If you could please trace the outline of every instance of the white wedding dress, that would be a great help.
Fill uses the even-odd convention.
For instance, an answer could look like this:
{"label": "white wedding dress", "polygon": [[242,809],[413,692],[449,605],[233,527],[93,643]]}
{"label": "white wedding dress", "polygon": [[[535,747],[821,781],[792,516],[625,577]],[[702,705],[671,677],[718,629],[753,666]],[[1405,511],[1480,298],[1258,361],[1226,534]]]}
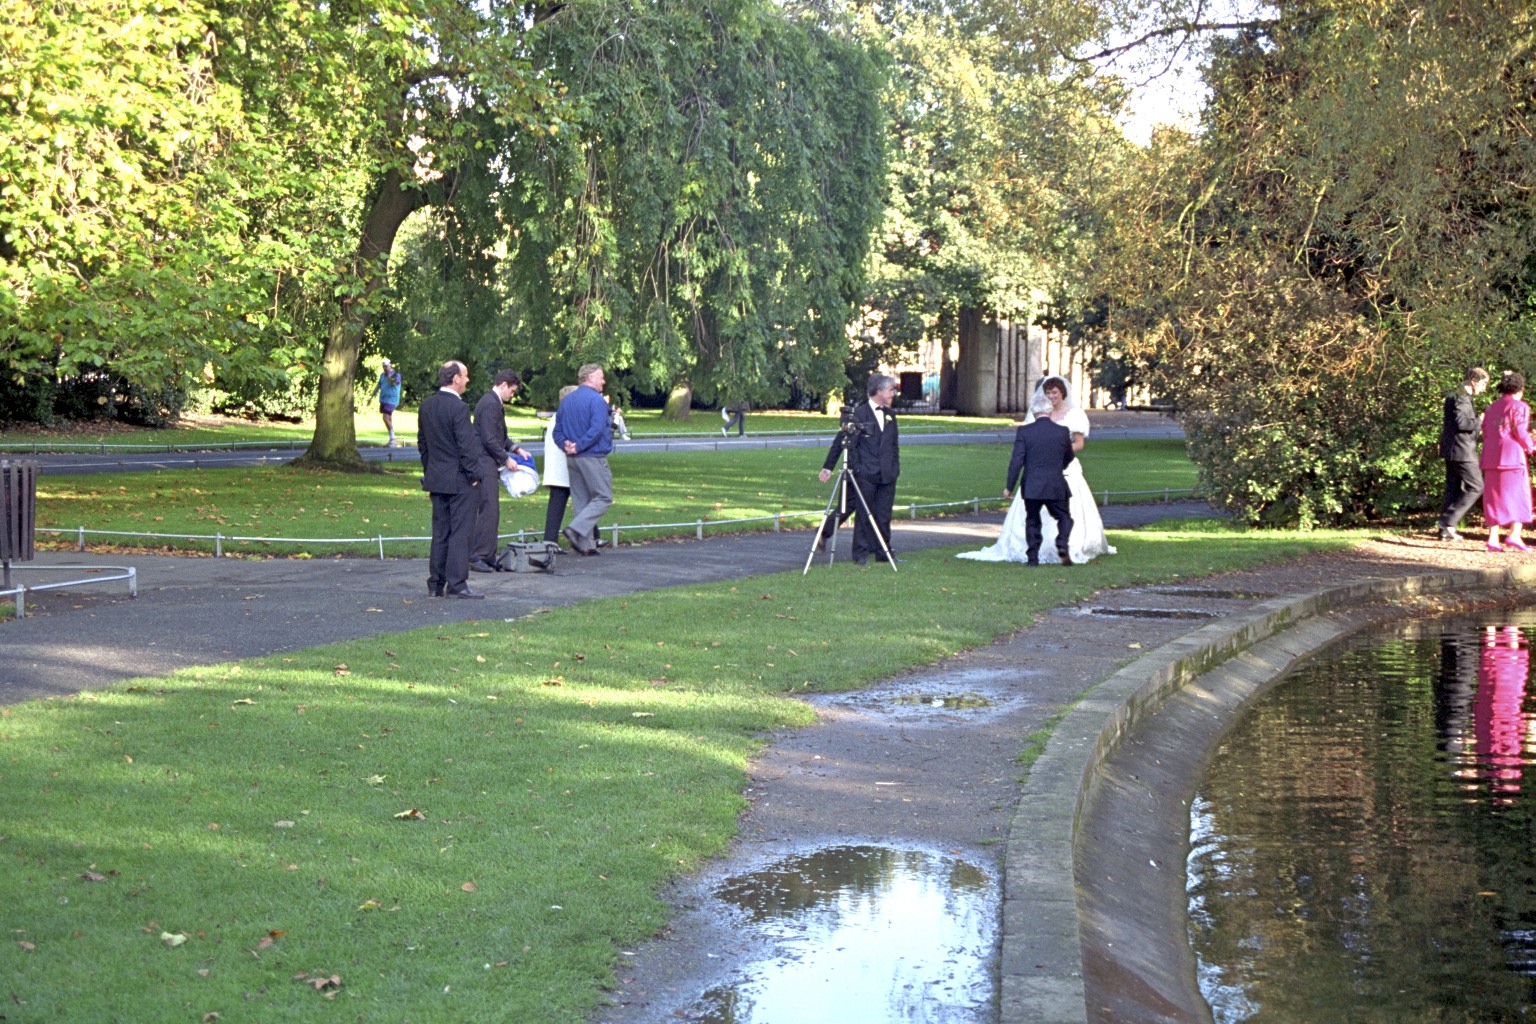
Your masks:
{"label": "white wedding dress", "polygon": [[[1067,548],[1074,564],[1081,564],[1101,555],[1115,554],[1116,550],[1108,544],[1102,520],[1078,459],[1074,458],[1064,471],[1070,490],[1069,507],[1074,524]],[[959,553],[956,557],[975,560],[1027,562],[1026,515],[1021,481],[1004,520],[1001,534],[995,543],[981,550]],[[1039,563],[1059,563],[1056,544],[1057,530],[1055,520],[1043,508],[1041,513],[1042,541],[1038,556]],[[1060,423],[1072,432],[1088,436],[1089,426],[1086,414],[1072,407]]]}

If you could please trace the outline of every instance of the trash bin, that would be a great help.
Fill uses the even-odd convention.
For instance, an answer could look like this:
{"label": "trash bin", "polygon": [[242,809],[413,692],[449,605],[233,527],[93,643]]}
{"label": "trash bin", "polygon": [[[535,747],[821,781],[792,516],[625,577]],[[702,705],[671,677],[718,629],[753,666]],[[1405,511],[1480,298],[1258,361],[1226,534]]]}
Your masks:
{"label": "trash bin", "polygon": [[0,459],[0,561],[4,562],[33,560],[35,556],[34,538],[35,531],[36,483],[39,466],[37,462]]}

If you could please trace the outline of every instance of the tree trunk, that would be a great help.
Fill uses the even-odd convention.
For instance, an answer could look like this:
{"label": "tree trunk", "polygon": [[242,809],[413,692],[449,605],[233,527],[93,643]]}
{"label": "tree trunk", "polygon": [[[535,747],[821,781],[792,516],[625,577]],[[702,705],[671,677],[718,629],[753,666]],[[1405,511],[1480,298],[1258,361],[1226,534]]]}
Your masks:
{"label": "tree trunk", "polygon": [[665,421],[674,422],[686,422],[690,419],[692,394],[690,383],[683,382],[674,386],[664,406],[661,418]]}
{"label": "tree trunk", "polygon": [[985,315],[984,310],[964,307],[959,314],[959,353],[956,365],[956,409],[960,414],[989,416],[997,413],[997,377],[998,331],[996,323]]}
{"label": "tree trunk", "polygon": [[357,450],[355,423],[355,378],[361,342],[372,314],[370,300],[386,280],[387,264],[398,229],[409,214],[424,203],[423,193],[415,187],[405,187],[399,170],[391,168],[385,175],[369,209],[354,264],[356,288],[341,300],[339,312],[329,331],[322,355],[315,429],[309,449],[293,464],[300,467],[358,470],[368,467]]}

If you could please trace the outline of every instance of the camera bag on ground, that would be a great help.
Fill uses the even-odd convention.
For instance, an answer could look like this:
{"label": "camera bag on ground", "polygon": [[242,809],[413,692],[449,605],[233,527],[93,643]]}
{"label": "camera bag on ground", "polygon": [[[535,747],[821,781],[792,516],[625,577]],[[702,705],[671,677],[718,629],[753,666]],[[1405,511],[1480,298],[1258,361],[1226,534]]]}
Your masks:
{"label": "camera bag on ground", "polygon": [[509,542],[499,554],[497,564],[502,571],[517,572],[538,571],[552,573],[558,545],[544,541],[528,543],[520,542]]}

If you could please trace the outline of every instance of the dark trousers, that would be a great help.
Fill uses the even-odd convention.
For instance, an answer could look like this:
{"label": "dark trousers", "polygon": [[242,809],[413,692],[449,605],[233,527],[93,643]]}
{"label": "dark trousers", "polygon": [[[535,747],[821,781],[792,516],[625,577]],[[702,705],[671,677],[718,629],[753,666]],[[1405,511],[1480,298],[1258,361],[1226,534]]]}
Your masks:
{"label": "dark trousers", "polygon": [[547,488],[549,492],[543,538],[548,543],[558,543],[561,525],[570,498],[570,488],[565,486],[551,485]]}
{"label": "dark trousers", "polygon": [[744,431],[745,411],[741,410],[727,410],[729,416],[723,428],[723,432],[728,432],[733,426],[737,428],[737,436],[744,436]]}
{"label": "dark trousers", "polygon": [[469,543],[469,560],[494,564],[498,548],[500,487],[498,473],[493,469],[487,474],[483,466],[479,486],[475,488],[475,517]]}
{"label": "dark trousers", "polygon": [[880,542],[882,537],[888,549],[891,535],[890,521],[894,505],[895,481],[883,484],[871,479],[855,479],[871,514],[866,515],[863,506],[858,506],[857,495],[853,498],[857,513],[851,556],[857,561],[874,555],[884,559],[884,552]]}
{"label": "dark trousers", "polygon": [[429,558],[429,588],[441,587],[452,592],[467,585],[470,532],[473,526],[479,487],[452,494],[432,492],[432,535]]}
{"label": "dark trousers", "polygon": [[1446,480],[1440,527],[1447,529],[1455,528],[1481,496],[1484,486],[1483,475],[1477,462],[1453,460],[1447,460],[1446,465]]}
{"label": "dark trousers", "polygon": [[1056,546],[1063,563],[1068,561],[1070,535],[1074,526],[1069,509],[1069,498],[1051,499],[1026,499],[1024,501],[1026,512],[1026,552],[1029,563],[1036,563],[1043,537],[1041,516],[1042,508],[1051,515],[1057,526]]}

